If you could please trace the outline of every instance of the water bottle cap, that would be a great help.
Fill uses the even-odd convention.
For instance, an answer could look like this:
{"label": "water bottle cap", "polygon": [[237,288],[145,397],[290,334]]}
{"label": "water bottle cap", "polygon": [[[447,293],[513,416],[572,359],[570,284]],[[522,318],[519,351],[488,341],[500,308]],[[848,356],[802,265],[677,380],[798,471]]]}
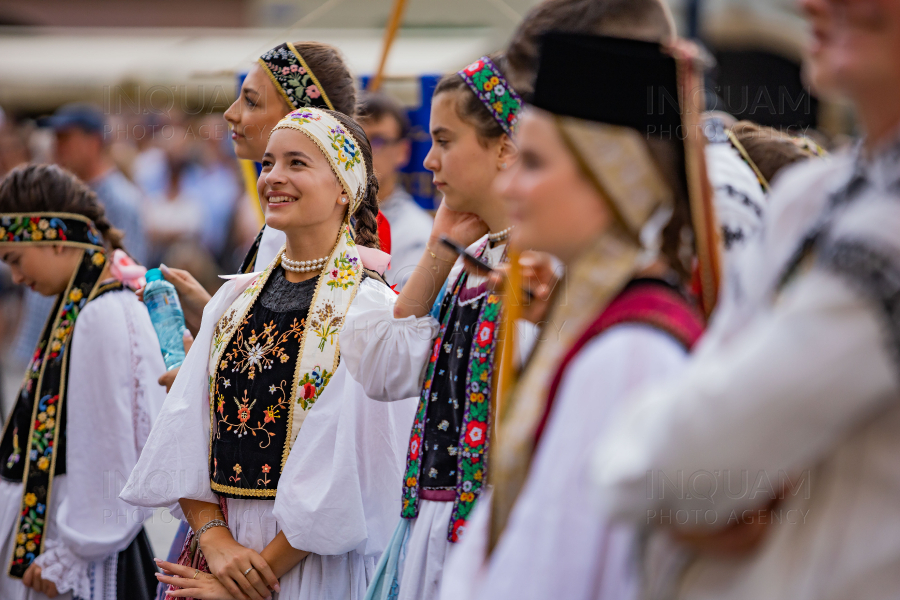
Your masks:
{"label": "water bottle cap", "polygon": [[147,270],[145,275],[145,279],[147,283],[154,281],[158,281],[163,280],[163,278],[161,270],[157,268]]}

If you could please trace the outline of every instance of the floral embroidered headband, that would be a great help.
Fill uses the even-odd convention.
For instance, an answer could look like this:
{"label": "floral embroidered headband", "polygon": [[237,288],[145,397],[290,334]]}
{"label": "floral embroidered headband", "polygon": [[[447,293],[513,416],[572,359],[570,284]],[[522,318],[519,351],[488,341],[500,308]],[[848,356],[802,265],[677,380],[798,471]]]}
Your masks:
{"label": "floral embroidered headband", "polygon": [[515,132],[519,114],[523,105],[521,97],[514,91],[488,56],[484,56],[466,67],[458,73],[486,107],[494,118],[509,136],[513,136]]}
{"label": "floral embroidered headband", "polygon": [[279,92],[293,109],[310,106],[322,108],[334,109],[323,88],[296,48],[290,43],[284,43],[264,53],[258,60],[274,83]]}
{"label": "floral embroidered headband", "polygon": [[40,245],[55,244],[104,250],[104,243],[92,220],[82,215],[70,213],[37,212],[35,213],[0,213],[0,243],[24,243]]}
{"label": "floral embroidered headband", "polygon": [[289,128],[300,131],[316,144],[329,161],[331,167],[350,199],[349,214],[353,215],[361,203],[367,186],[367,171],[358,142],[337,119],[321,109],[310,107],[295,110],[279,121],[272,131]]}

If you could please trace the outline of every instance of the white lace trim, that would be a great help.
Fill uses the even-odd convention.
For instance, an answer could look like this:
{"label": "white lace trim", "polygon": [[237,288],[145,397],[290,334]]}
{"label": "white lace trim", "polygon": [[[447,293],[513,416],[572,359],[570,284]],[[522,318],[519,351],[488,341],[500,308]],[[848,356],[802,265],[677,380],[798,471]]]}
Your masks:
{"label": "white lace trim", "polygon": [[35,563],[42,568],[41,577],[56,584],[59,594],[72,591],[74,597],[92,598],[90,571],[91,564],[70,551],[64,545],[47,540],[44,551],[35,559]]}

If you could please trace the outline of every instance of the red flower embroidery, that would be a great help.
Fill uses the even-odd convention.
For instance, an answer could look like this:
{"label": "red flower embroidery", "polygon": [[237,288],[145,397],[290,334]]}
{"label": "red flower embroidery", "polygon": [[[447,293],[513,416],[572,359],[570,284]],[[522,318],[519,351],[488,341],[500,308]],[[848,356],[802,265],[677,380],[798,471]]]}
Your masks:
{"label": "red flower embroidery", "polygon": [[472,75],[482,69],[484,65],[483,61],[477,60],[466,67],[464,70],[467,74]]}
{"label": "red flower embroidery", "polygon": [[314,98],[320,98],[321,94],[316,85],[311,85],[306,88],[306,92],[309,97]]}
{"label": "red flower embroidery", "polygon": [[466,434],[466,441],[472,446],[479,446],[484,443],[486,432],[486,424],[482,422],[470,422],[467,427]]}
{"label": "red flower embroidery", "polygon": [[241,423],[245,423],[250,417],[250,410],[248,406],[244,405],[238,408],[238,418]]}
{"label": "red flower embroidery", "polygon": [[494,334],[495,324],[492,322],[483,322],[477,334],[476,341],[480,346],[487,346],[492,342]]}
{"label": "red flower embroidery", "polygon": [[421,440],[419,435],[415,435],[411,437],[410,446],[410,459],[414,461],[418,460],[420,449],[421,444]]}
{"label": "red flower embroidery", "polygon": [[312,383],[307,383],[303,385],[303,399],[310,399],[314,397],[316,392],[316,386]]}
{"label": "red flower embroidery", "polygon": [[452,532],[452,541],[457,542],[464,533],[466,528],[466,523],[465,519],[458,519],[453,523]]}
{"label": "red flower embroidery", "polygon": [[441,344],[441,339],[439,336],[435,341],[433,352],[431,357],[430,362],[436,362],[439,355]]}
{"label": "red flower embroidery", "polygon": [[262,466],[262,469],[263,473],[267,474],[269,473],[271,469],[270,465],[266,464]]}

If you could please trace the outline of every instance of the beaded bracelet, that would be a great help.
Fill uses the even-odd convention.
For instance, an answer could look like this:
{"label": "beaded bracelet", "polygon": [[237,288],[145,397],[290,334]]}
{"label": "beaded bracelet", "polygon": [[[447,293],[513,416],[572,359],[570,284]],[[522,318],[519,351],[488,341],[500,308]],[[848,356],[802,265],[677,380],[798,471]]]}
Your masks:
{"label": "beaded bracelet", "polygon": [[209,529],[215,527],[228,527],[228,525],[225,521],[218,519],[213,519],[201,527],[195,535],[195,539],[199,542],[200,536]]}

